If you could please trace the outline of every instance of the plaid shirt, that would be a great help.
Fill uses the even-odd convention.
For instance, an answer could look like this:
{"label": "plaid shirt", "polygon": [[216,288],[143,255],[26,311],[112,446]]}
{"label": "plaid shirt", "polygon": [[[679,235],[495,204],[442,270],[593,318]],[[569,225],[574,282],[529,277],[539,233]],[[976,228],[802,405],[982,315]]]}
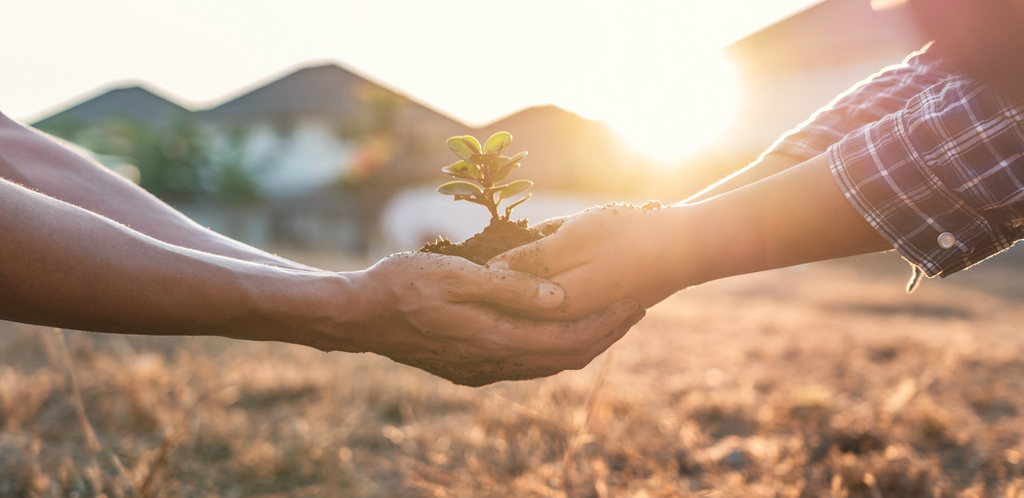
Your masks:
{"label": "plaid shirt", "polygon": [[835,180],[857,211],[915,267],[929,277],[951,275],[1004,250],[1024,236],[1024,101],[1012,102],[1002,94],[958,72],[927,46],[899,65],[887,69],[856,85],[775,143],[765,154],[782,153],[805,159],[825,153]]}

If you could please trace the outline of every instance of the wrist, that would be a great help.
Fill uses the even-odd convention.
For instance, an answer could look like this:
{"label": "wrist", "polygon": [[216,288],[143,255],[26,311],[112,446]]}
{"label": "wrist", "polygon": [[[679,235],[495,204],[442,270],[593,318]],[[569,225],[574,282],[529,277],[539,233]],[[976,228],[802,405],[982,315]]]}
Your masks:
{"label": "wrist", "polygon": [[357,277],[351,273],[312,273],[272,269],[276,275],[272,282],[261,282],[255,289],[253,303],[255,316],[259,317],[260,322],[271,327],[264,339],[302,345],[326,351],[365,352],[362,344],[359,312],[366,309],[361,305]]}
{"label": "wrist", "polygon": [[667,245],[668,252],[667,257],[671,258],[672,277],[680,288],[686,288],[734,275],[759,271],[765,269],[763,223],[757,210],[742,209],[737,206],[735,194],[730,193],[696,204],[677,204],[668,207],[667,226],[662,228],[672,237],[672,243]]}
{"label": "wrist", "polygon": [[660,254],[658,260],[665,262],[664,269],[674,288],[678,290],[704,283],[710,279],[708,270],[709,260],[705,253],[706,239],[712,235],[702,230],[703,222],[698,214],[701,209],[695,205],[678,203],[663,208],[656,230],[663,235],[663,242],[660,246]]}

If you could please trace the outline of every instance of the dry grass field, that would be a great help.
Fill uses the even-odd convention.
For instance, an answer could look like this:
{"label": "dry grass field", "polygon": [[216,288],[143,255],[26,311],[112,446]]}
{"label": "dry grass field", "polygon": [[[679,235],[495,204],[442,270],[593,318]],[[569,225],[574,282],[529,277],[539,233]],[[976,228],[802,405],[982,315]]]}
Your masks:
{"label": "dry grass field", "polygon": [[[683,292],[654,308],[628,336],[585,369],[535,381],[497,384],[480,389],[459,387],[377,356],[330,354],[286,345],[211,339],[115,337],[0,323],[0,496],[120,496],[571,497],[780,496],[883,497],[1024,496],[1024,269],[994,261],[943,281],[928,281],[912,296],[902,290],[908,268],[891,254],[854,261],[832,262],[731,279]],[[81,421],[87,419],[96,434],[92,440]]]}

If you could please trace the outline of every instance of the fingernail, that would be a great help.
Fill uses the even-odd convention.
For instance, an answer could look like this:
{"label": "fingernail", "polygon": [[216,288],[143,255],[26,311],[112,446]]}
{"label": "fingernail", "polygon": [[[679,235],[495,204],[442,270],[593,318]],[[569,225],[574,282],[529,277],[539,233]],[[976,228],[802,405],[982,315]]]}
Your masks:
{"label": "fingernail", "polygon": [[630,322],[631,326],[636,324],[644,318],[646,314],[646,309],[641,307],[632,313],[626,320],[626,322]]}
{"label": "fingernail", "polygon": [[497,260],[499,261],[492,262],[488,264],[489,268],[493,269],[504,270],[509,270],[510,268],[508,262],[503,260]]}
{"label": "fingernail", "polygon": [[539,299],[541,303],[546,306],[556,306],[562,302],[564,298],[564,290],[558,285],[547,283],[542,283],[539,287]]}

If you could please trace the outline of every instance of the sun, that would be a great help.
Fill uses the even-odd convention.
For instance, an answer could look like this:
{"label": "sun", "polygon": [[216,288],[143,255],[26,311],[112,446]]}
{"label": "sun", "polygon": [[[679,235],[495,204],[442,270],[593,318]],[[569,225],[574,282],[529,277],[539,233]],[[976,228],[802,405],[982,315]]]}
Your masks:
{"label": "sun", "polygon": [[675,163],[710,142],[721,134],[732,119],[736,110],[738,98],[736,76],[732,66],[718,51],[710,54],[694,54],[672,61],[660,61],[655,70],[639,74],[624,83],[622,90],[604,100],[595,114],[620,134],[628,143],[639,151],[666,163]]}

